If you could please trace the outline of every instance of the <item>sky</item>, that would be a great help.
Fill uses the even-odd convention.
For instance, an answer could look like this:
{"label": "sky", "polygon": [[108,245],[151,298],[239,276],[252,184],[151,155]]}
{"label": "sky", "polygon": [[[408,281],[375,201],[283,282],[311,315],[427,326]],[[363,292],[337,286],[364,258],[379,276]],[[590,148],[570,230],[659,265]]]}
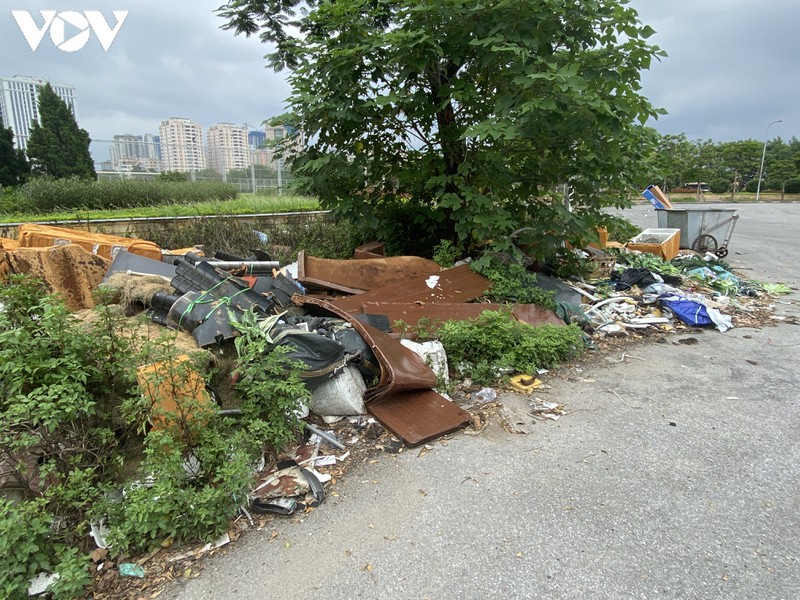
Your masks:
{"label": "sky", "polygon": [[[148,0],[0,0],[0,76],[27,75],[75,86],[78,125],[90,132],[93,153],[98,161],[107,158],[107,142],[116,134],[157,133],[160,121],[175,116],[197,120],[204,128],[216,122],[231,122],[256,128],[262,121],[284,112],[284,102],[290,91],[284,74],[270,71],[263,56],[269,50],[256,38],[247,38],[219,28],[225,22],[214,12],[225,0],[162,1]],[[800,136],[800,81],[795,64],[800,55],[800,2],[794,0],[630,0],[642,20],[657,31],[650,40],[669,54],[643,74],[643,93],[656,106],[666,109],[669,114],[650,124],[664,134],[685,133],[690,140],[726,141]],[[36,50],[32,50],[11,10],[27,10],[39,28],[44,22],[39,10],[98,11],[112,29],[117,22],[111,10],[124,10],[128,12],[108,50],[102,48],[99,37],[90,30],[84,45],[69,53],[57,48],[58,31],[47,30]],[[79,30],[66,26],[64,39],[67,43]],[[82,38],[71,43],[80,47]]]}

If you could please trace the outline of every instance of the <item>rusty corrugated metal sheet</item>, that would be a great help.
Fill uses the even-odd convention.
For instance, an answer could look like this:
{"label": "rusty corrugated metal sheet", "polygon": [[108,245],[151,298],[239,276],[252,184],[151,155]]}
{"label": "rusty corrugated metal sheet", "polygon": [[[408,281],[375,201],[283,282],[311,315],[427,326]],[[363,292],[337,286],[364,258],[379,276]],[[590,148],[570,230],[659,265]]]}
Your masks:
{"label": "rusty corrugated metal sheet", "polygon": [[306,287],[339,291],[356,294],[415,278],[425,278],[428,274],[438,272],[440,268],[435,262],[417,256],[405,256],[359,260],[352,259],[342,260],[327,259],[308,256],[302,250],[298,256],[298,280]]}
{"label": "rusty corrugated metal sheet", "polygon": [[[448,320],[464,320],[478,317],[485,310],[495,311],[508,308],[510,306],[492,303],[409,303],[387,302],[362,302],[359,312],[370,314],[387,316],[391,324],[401,321],[413,329],[422,318],[428,320],[433,324],[442,323]],[[564,321],[557,316],[553,311],[534,304],[513,305],[511,312],[512,316],[518,320],[534,326],[543,324],[564,325]]]}
{"label": "rusty corrugated metal sheet", "polygon": [[407,444],[412,446],[420,444],[465,426],[471,421],[470,414],[431,389],[437,383],[435,374],[417,355],[389,335],[359,321],[349,314],[326,300],[297,295],[294,301],[309,312],[333,314],[347,320],[360,334],[373,351],[381,366],[381,374],[378,384],[365,392],[364,397],[368,409],[383,425]]}
{"label": "rusty corrugated metal sheet", "polygon": [[[362,312],[361,305],[366,302],[421,303],[456,303],[467,302],[483,295],[491,286],[491,281],[471,270],[468,264],[441,271],[437,267],[421,275],[407,278],[400,282],[384,286],[359,295],[335,300],[331,303],[347,312],[356,313]],[[426,283],[430,276],[437,276],[438,280],[433,288]]]}
{"label": "rusty corrugated metal sheet", "polygon": [[417,446],[464,427],[472,421],[468,413],[449,400],[433,390],[421,390],[391,395],[382,401],[368,404],[367,409],[380,423],[410,446]]}

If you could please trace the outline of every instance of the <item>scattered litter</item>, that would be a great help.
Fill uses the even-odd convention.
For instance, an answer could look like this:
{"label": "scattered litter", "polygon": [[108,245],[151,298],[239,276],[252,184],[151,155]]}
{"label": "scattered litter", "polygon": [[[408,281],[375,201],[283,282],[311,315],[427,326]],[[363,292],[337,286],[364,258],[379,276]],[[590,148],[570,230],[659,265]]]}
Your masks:
{"label": "scattered litter", "polygon": [[99,549],[105,549],[109,547],[107,543],[106,538],[110,532],[110,531],[105,522],[104,518],[101,522],[90,522],[90,535],[94,540]]}
{"label": "scattered litter", "polygon": [[531,393],[542,385],[542,381],[529,375],[523,374],[513,376],[510,380],[509,383],[514,390],[527,394]]}
{"label": "scattered litter", "polygon": [[484,404],[484,403],[493,402],[497,397],[497,393],[494,389],[486,387],[472,394],[471,398],[473,402]]}
{"label": "scattered litter", "polygon": [[[207,543],[203,546],[190,551],[173,556],[169,558],[170,563],[192,557],[196,558],[212,550],[225,546],[231,542],[230,534],[226,532],[215,541]],[[122,565],[120,565],[121,570]]]}
{"label": "scattered litter", "polygon": [[37,596],[43,594],[55,583],[59,580],[60,575],[57,573],[48,574],[40,571],[36,576],[29,580],[28,596]]}
{"label": "scattered litter", "polygon": [[319,457],[314,460],[314,466],[326,466],[335,465],[337,462],[337,457],[333,455],[328,455]]}
{"label": "scattered litter", "polygon": [[145,578],[145,572],[144,568],[134,563],[121,563],[118,567],[119,573],[123,576],[135,577],[140,578]]}

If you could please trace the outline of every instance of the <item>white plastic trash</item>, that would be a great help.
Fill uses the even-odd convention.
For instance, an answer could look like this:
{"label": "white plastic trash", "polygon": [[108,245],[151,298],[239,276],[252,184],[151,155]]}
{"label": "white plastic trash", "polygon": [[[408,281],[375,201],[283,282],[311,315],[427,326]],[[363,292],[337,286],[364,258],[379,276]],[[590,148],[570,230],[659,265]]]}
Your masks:
{"label": "white plastic trash", "polygon": [[347,365],[341,374],[326,380],[313,391],[308,404],[311,411],[321,416],[347,416],[365,414],[366,408],[363,399],[363,393],[367,390],[363,377],[358,368],[352,365]]}
{"label": "white plastic trash", "polygon": [[437,379],[443,381],[445,385],[449,385],[449,378],[447,358],[445,350],[441,342],[436,340],[420,343],[405,339],[401,339],[401,344],[411,350],[421,358],[431,369],[437,377]]}

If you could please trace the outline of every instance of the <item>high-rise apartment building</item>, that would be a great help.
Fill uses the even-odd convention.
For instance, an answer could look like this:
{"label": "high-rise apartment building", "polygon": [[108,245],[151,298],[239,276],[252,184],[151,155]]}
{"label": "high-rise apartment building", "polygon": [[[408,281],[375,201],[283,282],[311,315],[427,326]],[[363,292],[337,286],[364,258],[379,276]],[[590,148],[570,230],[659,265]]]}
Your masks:
{"label": "high-rise apartment building", "polygon": [[265,140],[264,144],[269,150],[269,157],[268,166],[277,170],[283,170],[287,161],[286,154],[294,154],[301,150],[303,143],[302,136],[296,136],[287,147],[283,147],[286,153],[281,159],[275,156],[276,152],[275,148],[280,141],[294,133],[294,129],[288,126],[282,125],[277,126],[267,126],[265,129]]}
{"label": "high-rise apartment building", "polygon": [[144,142],[146,146],[148,154],[147,153],[147,157],[161,160],[161,153],[160,136],[151,134],[144,134]]}
{"label": "high-rise apartment building", "polygon": [[250,130],[248,133],[248,142],[249,146],[253,149],[259,149],[263,147],[266,139],[266,132],[259,130]]}
{"label": "high-rise apartment building", "polygon": [[156,147],[155,139],[159,137],[151,134],[139,135],[124,134],[114,136],[110,150],[110,160],[112,169],[116,171],[128,171],[137,169],[149,171],[155,171],[160,170],[160,162],[159,158],[160,148]]}
{"label": "high-rise apartment building", "polygon": [[[5,126],[13,130],[16,147],[20,149],[26,149],[32,122],[39,120],[38,105],[38,91],[48,82],[43,79],[17,75],[12,77],[0,77],[0,118]],[[69,85],[54,83],[50,83],[53,90],[67,105],[75,116],[75,88]]]}
{"label": "high-rise apartment building", "polygon": [[207,142],[209,162],[209,166],[218,172],[224,174],[236,169],[247,169],[250,165],[250,150],[248,142],[248,133],[245,126],[239,126],[229,123],[218,123],[209,127],[207,133]]}
{"label": "high-rise apartment building", "polygon": [[161,122],[159,130],[162,161],[162,169],[169,171],[187,172],[204,170],[206,166],[206,157],[203,145],[202,127],[196,122],[185,118],[173,117]]}

